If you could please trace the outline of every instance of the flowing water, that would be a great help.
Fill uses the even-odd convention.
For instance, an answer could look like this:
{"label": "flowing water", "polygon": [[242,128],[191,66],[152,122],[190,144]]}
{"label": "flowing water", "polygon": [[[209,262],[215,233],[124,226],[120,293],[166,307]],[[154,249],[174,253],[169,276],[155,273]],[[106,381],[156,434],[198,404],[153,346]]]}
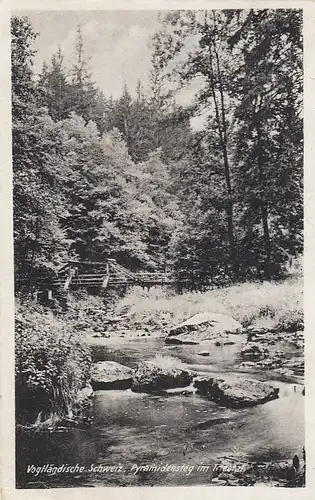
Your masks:
{"label": "flowing water", "polygon": [[[285,381],[271,372],[265,371],[251,373],[250,377],[269,381],[281,389],[279,399],[252,408],[238,409],[228,409],[206,400],[195,394],[187,396],[175,394],[165,396],[134,393],[130,391],[96,391],[92,411],[94,418],[92,425],[86,429],[76,429],[65,432],[55,432],[19,433],[17,437],[17,485],[24,488],[94,486],[186,485],[209,484],[212,469],[221,457],[237,455],[247,460],[289,460],[295,454],[301,455],[304,444],[304,399],[301,386],[297,380]],[[144,339],[127,340],[128,339],[94,339],[92,346],[94,360],[111,360],[133,367],[140,361],[151,358],[157,354],[172,356],[180,359],[195,371],[218,373],[234,372],[239,361],[237,345],[213,347],[209,358],[199,356],[201,345],[165,346],[164,340]],[[37,476],[26,471],[30,464],[39,467],[46,464],[79,466],[85,469],[74,473],[60,472],[56,474],[41,473]],[[146,465],[152,466],[151,471],[137,468]],[[167,466],[177,466],[172,470],[167,470]]]}

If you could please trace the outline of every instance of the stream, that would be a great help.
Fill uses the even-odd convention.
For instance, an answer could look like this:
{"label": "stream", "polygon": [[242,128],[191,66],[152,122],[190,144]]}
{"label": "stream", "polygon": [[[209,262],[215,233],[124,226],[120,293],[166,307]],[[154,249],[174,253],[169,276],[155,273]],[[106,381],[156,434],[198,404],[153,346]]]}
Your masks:
{"label": "stream", "polygon": [[[294,454],[301,455],[304,444],[304,398],[302,394],[303,380],[295,379],[290,380],[265,369],[243,376],[267,381],[280,388],[279,399],[252,408],[236,409],[224,408],[195,394],[187,396],[178,394],[164,396],[134,393],[130,390],[120,391],[96,391],[91,412],[94,418],[92,424],[85,429],[74,429],[63,432],[30,432],[22,431],[17,434],[17,453],[18,461],[16,469],[17,488],[128,486],[148,486],[203,485],[210,484],[211,471],[220,458],[226,456],[237,456],[249,461],[264,460],[291,460]],[[186,345],[166,346],[163,339],[145,339],[103,338],[90,341],[94,360],[111,360],[135,368],[138,362],[160,354],[179,358],[193,370],[218,374],[237,371],[239,349],[237,345],[213,346],[210,357],[203,357],[197,354],[203,349],[200,345]],[[41,467],[46,464],[77,466],[76,472],[42,473],[36,475],[26,471],[29,466]],[[137,468],[146,465],[161,467],[150,471]],[[170,465],[177,466],[176,470],[167,470]],[[292,357],[292,349],[286,355]]]}

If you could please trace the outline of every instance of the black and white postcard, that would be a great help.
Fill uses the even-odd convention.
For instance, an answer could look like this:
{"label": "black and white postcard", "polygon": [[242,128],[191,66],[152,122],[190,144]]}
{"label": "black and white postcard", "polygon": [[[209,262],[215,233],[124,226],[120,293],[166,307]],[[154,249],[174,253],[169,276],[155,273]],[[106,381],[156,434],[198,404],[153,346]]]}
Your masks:
{"label": "black and white postcard", "polygon": [[214,4],[205,2],[92,3],[20,3],[3,14],[3,68],[10,69],[2,84],[10,86],[4,98],[4,211],[6,222],[4,240],[10,246],[3,259],[2,313],[4,330],[3,375],[4,498],[67,498],[70,494],[154,498],[166,494],[235,496],[250,498],[263,487],[264,499],[293,494],[305,499],[313,479],[306,474],[312,452],[312,415],[305,417],[305,401],[312,388],[305,384],[305,351],[312,352],[312,257],[304,237],[313,216],[305,201],[313,195],[312,164],[304,169],[312,149],[310,83],[315,71],[311,58],[312,44],[310,3],[247,2]]}

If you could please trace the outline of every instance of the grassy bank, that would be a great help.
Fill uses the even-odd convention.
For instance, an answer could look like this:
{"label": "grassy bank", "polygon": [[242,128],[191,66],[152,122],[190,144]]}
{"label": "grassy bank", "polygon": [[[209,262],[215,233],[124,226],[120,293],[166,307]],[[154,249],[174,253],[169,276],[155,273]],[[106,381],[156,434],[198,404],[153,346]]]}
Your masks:
{"label": "grassy bank", "polygon": [[15,338],[15,353],[16,361],[15,365],[16,385],[16,422],[23,425],[33,425],[37,428],[52,427],[63,422],[75,421],[76,417],[80,414],[80,406],[78,402],[78,393],[86,384],[89,379],[90,366],[91,362],[90,353],[81,334],[76,331],[74,322],[66,318],[58,317],[49,309],[31,302],[27,302],[22,304],[16,303]]}
{"label": "grassy bank", "polygon": [[198,313],[207,311],[230,315],[245,327],[252,326],[283,330],[298,330],[303,328],[303,282],[301,277],[292,277],[283,282],[245,283],[216,289],[205,292],[189,292],[178,295],[167,289],[153,288],[148,291],[141,288],[136,288],[132,290],[116,304],[116,314],[129,313],[131,323],[155,326],[175,325]]}

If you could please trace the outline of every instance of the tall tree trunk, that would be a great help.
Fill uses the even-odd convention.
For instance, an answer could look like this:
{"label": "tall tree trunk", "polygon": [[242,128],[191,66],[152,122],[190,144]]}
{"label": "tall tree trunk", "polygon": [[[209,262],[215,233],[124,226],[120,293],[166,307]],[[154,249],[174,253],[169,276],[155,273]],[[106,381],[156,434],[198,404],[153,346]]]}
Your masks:
{"label": "tall tree trunk", "polygon": [[[220,62],[219,56],[214,37],[212,41],[213,49],[212,53],[212,48],[210,43],[209,45],[210,67],[210,73],[208,78],[211,88],[212,96],[215,108],[215,112],[223,158],[225,179],[227,192],[227,198],[225,208],[227,219],[227,230],[229,245],[230,262],[234,275],[238,274],[235,243],[234,238],[233,210],[232,189],[229,160],[228,156],[227,133],[227,129],[225,113],[224,93],[222,84]],[[215,73],[213,66],[214,62],[216,64],[216,77],[218,85],[219,98],[217,98],[215,82],[214,83]],[[215,61],[213,59],[213,53],[214,51]]]}
{"label": "tall tree trunk", "polygon": [[264,270],[266,280],[270,279],[271,273],[270,265],[271,263],[271,245],[269,229],[268,218],[268,208],[266,202],[262,202],[261,209],[262,223],[263,227],[264,247],[265,253],[264,266]]}
{"label": "tall tree trunk", "polygon": [[[266,200],[264,199],[266,190],[264,173],[263,160],[263,150],[262,129],[260,123],[257,127],[258,141],[258,150],[259,152],[257,160],[258,161],[259,177],[259,187],[261,195],[260,208],[261,206],[261,218],[263,230],[264,250],[265,256],[264,254],[263,264],[265,279],[270,279],[271,273],[270,265],[271,263],[271,245],[269,229],[268,216],[268,206]],[[260,99],[259,110],[260,110],[262,106],[262,102],[263,98],[260,95]]]}

